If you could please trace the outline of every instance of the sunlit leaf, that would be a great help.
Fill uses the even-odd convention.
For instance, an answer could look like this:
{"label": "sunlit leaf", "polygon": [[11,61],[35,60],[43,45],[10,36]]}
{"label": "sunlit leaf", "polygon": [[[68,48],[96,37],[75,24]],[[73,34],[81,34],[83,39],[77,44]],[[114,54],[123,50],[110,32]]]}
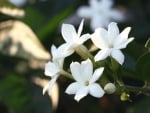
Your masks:
{"label": "sunlit leaf", "polygon": [[50,59],[50,55],[49,54],[44,48],[40,42],[37,37],[29,27],[25,24],[19,21],[15,21],[12,20],[8,21],[0,23],[0,52],[7,55],[19,57],[24,58],[28,60],[35,59],[47,60]]}
{"label": "sunlit leaf", "polygon": [[24,10],[18,8],[14,8],[6,6],[2,6],[4,7],[0,7],[0,13],[5,14],[3,15],[7,15],[13,17],[23,17],[25,14]]}

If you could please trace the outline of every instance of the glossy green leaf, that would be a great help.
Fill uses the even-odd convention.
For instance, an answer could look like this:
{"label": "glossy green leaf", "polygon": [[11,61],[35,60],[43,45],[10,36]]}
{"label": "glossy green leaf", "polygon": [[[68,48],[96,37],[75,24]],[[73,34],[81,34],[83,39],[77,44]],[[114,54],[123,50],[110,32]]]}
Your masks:
{"label": "glossy green leaf", "polygon": [[137,76],[139,78],[143,80],[145,80],[149,82],[150,82],[150,75],[149,77],[150,73],[150,52],[146,53],[142,56],[141,56],[137,62],[136,66]]}

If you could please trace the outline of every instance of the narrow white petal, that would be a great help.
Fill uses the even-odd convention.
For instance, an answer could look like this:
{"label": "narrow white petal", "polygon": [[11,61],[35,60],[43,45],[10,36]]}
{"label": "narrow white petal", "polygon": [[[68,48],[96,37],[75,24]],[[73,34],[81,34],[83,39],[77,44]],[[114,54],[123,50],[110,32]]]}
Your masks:
{"label": "narrow white petal", "polygon": [[86,96],[87,96],[88,92],[88,87],[84,86],[82,86],[77,92],[74,98],[75,100],[79,102],[80,100],[81,99]]}
{"label": "narrow white petal", "polygon": [[45,75],[50,76],[52,76],[58,73],[60,70],[56,65],[57,64],[53,64],[55,63],[49,61],[49,62],[45,64],[45,73],[44,71]]}
{"label": "narrow white petal", "polygon": [[73,78],[77,81],[81,83],[84,81],[82,81],[81,70],[81,65],[77,62],[73,62],[70,64],[70,68]]}
{"label": "narrow white petal", "polygon": [[97,61],[103,60],[106,59],[109,55],[110,57],[110,54],[111,50],[107,49],[105,50],[101,50],[96,54],[94,58],[96,62]]}
{"label": "narrow white petal", "polygon": [[81,75],[83,79],[85,82],[90,80],[92,76],[93,70],[93,66],[92,62],[88,59],[87,60],[82,62],[81,65]]}
{"label": "narrow white petal", "polygon": [[91,36],[92,41],[95,45],[97,47],[101,49],[105,49],[108,48],[109,45],[108,40],[108,35],[106,30],[102,28],[97,28],[93,34]]}
{"label": "narrow white petal", "polygon": [[124,29],[120,34],[114,41],[114,45],[115,47],[119,46],[125,42],[127,39],[128,41],[128,35],[131,29],[132,28],[128,27]]}
{"label": "narrow white petal", "polygon": [[77,34],[78,34],[78,37],[80,37],[83,27],[84,21],[84,20],[83,18],[79,26]]}
{"label": "narrow white petal", "polygon": [[55,57],[55,52],[56,54],[57,49],[55,45],[52,45],[51,47],[51,51],[52,57]]}
{"label": "narrow white petal", "polygon": [[98,98],[103,96],[105,92],[104,91],[100,86],[99,84],[95,83],[91,85],[90,84],[89,91],[90,95],[91,95]]}
{"label": "narrow white petal", "polygon": [[119,35],[119,30],[117,24],[118,23],[112,22],[111,22],[108,27],[108,31],[109,43],[111,44],[115,38]]}
{"label": "narrow white petal", "polygon": [[47,90],[48,92],[48,94],[51,95],[51,92],[54,85],[56,81],[59,76],[58,74],[54,76],[53,76],[48,84],[44,87],[43,92],[44,95]]}
{"label": "narrow white petal", "polygon": [[77,12],[77,13],[80,17],[87,18],[91,18],[93,14],[93,10],[89,7],[85,6],[80,7]]}
{"label": "narrow white petal", "polygon": [[130,38],[124,42],[116,47],[114,48],[118,49],[122,49],[126,48],[127,45],[134,40],[134,38]]}
{"label": "narrow white petal", "polygon": [[104,68],[102,67],[100,68],[99,68],[95,70],[93,75],[90,81],[90,85],[91,84],[95,82],[99,79],[103,72]]}
{"label": "narrow white petal", "polygon": [[120,36],[124,41],[127,40],[129,32],[131,31],[131,27],[128,27],[124,29],[120,34]]}
{"label": "narrow white petal", "polygon": [[118,63],[122,65],[124,61],[124,57],[123,53],[119,50],[113,50],[111,54],[111,55]]}
{"label": "narrow white petal", "polygon": [[67,88],[65,91],[67,94],[76,94],[76,93],[79,89],[81,86],[78,82],[73,82],[75,83],[71,83]]}
{"label": "narrow white petal", "polygon": [[69,24],[63,24],[62,27],[61,32],[63,37],[66,42],[71,42],[74,34],[77,34],[75,29],[73,25]]}

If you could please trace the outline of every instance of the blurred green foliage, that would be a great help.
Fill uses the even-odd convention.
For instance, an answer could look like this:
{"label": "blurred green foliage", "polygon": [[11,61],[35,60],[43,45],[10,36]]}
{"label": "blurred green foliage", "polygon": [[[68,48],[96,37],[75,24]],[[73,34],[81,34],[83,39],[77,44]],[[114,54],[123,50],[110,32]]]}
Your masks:
{"label": "blurred green foliage", "polygon": [[[34,83],[32,78],[37,77],[43,78],[44,74],[44,67],[43,65],[48,59],[43,60],[39,59],[31,59],[35,61],[33,61],[15,56],[8,56],[8,54],[3,55],[0,51],[0,113],[51,113],[49,112],[66,113],[105,113],[150,113],[150,107],[149,102],[150,100],[149,95],[138,94],[134,92],[131,94],[131,98],[132,102],[121,102],[118,95],[104,96],[104,98],[98,100],[94,99],[89,96],[85,98],[82,102],[78,103],[74,102],[73,98],[64,94],[64,89],[66,84],[67,84],[66,80],[62,79],[59,80],[60,92],[60,99],[58,107],[55,112],[52,109],[52,104],[47,95],[45,96],[42,95],[42,88]],[[49,51],[50,48],[53,43],[57,44],[63,42],[60,30],[60,26],[64,20],[72,18],[70,16],[75,13],[79,6],[87,4],[87,0],[47,0],[43,1],[37,0],[28,0],[27,4],[19,8],[11,4],[6,0],[0,0],[0,7],[9,7],[11,8],[10,12],[6,13],[0,12],[0,22],[2,23],[8,20],[19,20],[23,22],[31,28],[37,36],[44,48]],[[115,0],[115,6],[120,5],[126,9],[129,17],[129,19],[119,24],[120,30],[127,26],[131,26],[132,28],[130,35],[135,37],[135,42],[131,43],[123,52],[125,53],[126,57],[125,67],[120,71],[124,72],[123,78],[124,76],[128,77],[127,84],[133,83],[135,86],[141,82],[137,80],[142,80],[142,83],[146,81],[149,86],[150,80],[150,62],[149,43],[148,41],[145,49],[144,45],[150,36],[150,0]],[[21,18],[14,16],[8,14],[11,14],[11,10],[16,8],[25,12],[25,16]],[[37,65],[34,67],[29,64],[33,62]],[[148,87],[146,90],[150,94],[150,88]],[[85,24],[85,28],[87,29],[89,26]],[[0,38],[1,40],[1,33]]]}

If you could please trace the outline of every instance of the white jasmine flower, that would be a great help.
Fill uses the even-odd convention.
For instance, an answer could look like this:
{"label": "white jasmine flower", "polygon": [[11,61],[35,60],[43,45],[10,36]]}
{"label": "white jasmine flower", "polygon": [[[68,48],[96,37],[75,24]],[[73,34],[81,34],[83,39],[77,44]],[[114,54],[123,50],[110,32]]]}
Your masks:
{"label": "white jasmine flower", "polygon": [[66,43],[62,45],[65,49],[66,48],[64,52],[63,51],[64,56],[68,56],[74,53],[77,48],[81,46],[84,42],[90,38],[90,35],[89,34],[85,34],[81,36],[81,34],[83,27],[83,23],[84,21],[82,20],[79,27],[78,31],[77,33],[73,25],[69,24],[63,24],[62,26],[62,30],[61,32],[63,37],[66,42]]}
{"label": "white jasmine flower", "polygon": [[128,40],[128,35],[131,29],[130,27],[125,28],[119,35],[119,30],[117,25],[118,24],[113,22],[111,23],[110,23],[108,27],[108,31],[104,30],[106,29],[101,28],[97,28],[93,34],[92,33],[91,38],[96,47],[99,47],[97,48],[101,49],[95,56],[95,61],[103,60],[109,56],[112,56],[118,63],[122,65],[124,61],[124,56],[120,49],[122,49],[126,48],[126,46],[135,38],[129,38]]}
{"label": "white jasmine flower", "polygon": [[22,6],[28,1],[26,0],[10,0],[8,1],[17,6]]}
{"label": "white jasmine flower", "polygon": [[112,83],[107,83],[104,87],[104,89],[107,94],[111,94],[115,92],[116,90],[116,88],[114,84]]}
{"label": "white jasmine flower", "polygon": [[96,29],[94,28],[100,27],[104,27],[108,26],[109,22],[112,20],[120,21],[123,20],[124,17],[123,16],[118,10],[112,8],[113,4],[113,1],[111,0],[89,0],[89,5],[91,6],[84,6],[80,7],[78,11],[77,12],[77,13],[80,17],[85,18],[91,19],[91,27],[94,31]]}
{"label": "white jasmine flower", "polygon": [[61,57],[61,53],[63,48],[61,46],[58,48],[57,48],[53,45],[52,44],[51,51],[52,57],[52,61],[49,61],[45,66],[45,74],[46,76],[50,76],[51,78],[50,82],[48,82],[50,83],[46,85],[43,90],[43,94],[46,94],[44,93],[48,90],[49,95],[51,95],[51,90],[56,81],[60,74],[63,69],[63,65],[64,59],[65,58]]}
{"label": "white jasmine flower", "polygon": [[67,87],[66,92],[68,94],[75,94],[74,100],[78,101],[87,95],[88,93],[93,96],[99,98],[97,97],[102,97],[104,95],[104,91],[98,83],[95,83],[99,78],[101,76],[104,69],[105,68],[100,68],[96,69],[94,73],[93,72],[93,67],[92,63],[88,58],[85,62],[84,60],[80,65],[78,62],[75,62],[71,63],[70,67],[73,78],[77,81],[72,83]]}

